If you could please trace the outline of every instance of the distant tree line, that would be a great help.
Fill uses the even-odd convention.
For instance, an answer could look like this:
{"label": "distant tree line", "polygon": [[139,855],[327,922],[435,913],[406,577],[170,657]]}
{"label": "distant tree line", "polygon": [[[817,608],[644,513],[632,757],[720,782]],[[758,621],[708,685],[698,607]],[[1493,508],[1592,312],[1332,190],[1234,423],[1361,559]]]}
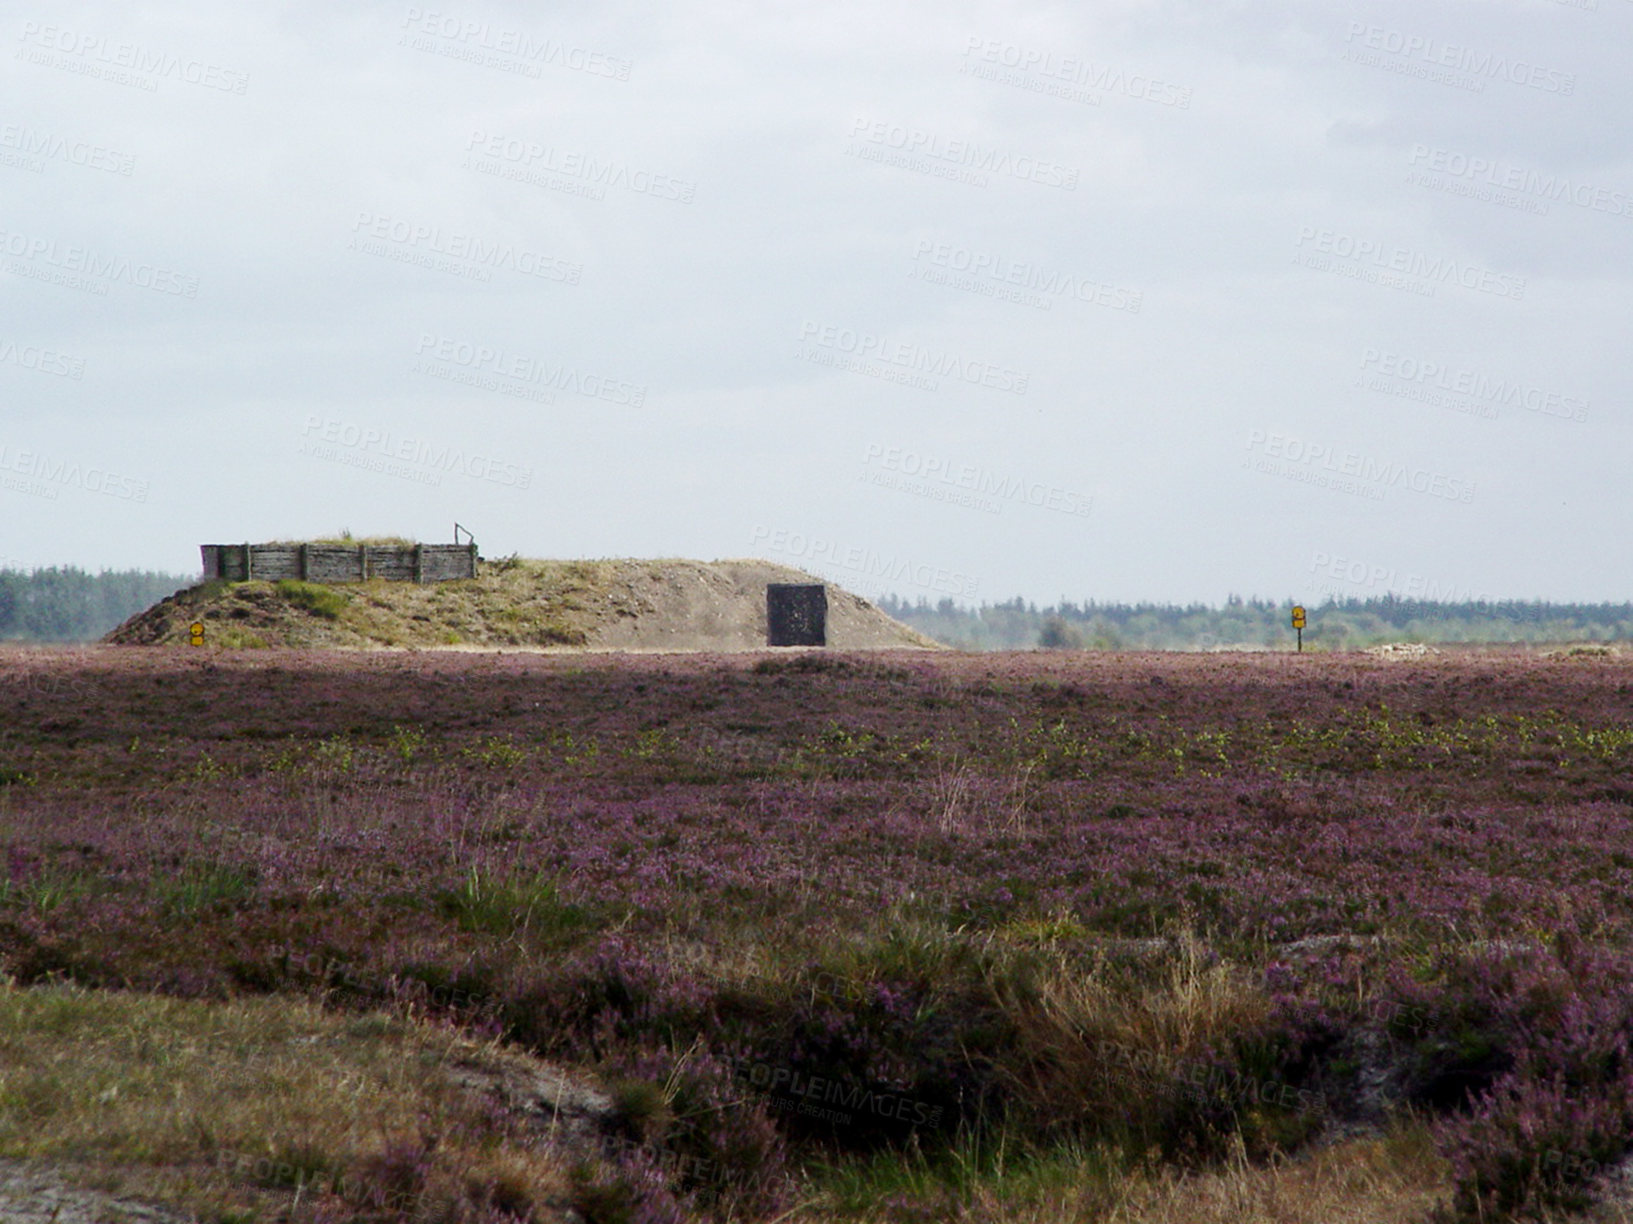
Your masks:
{"label": "distant tree line", "polygon": [[[923,596],[913,602],[888,595],[877,605],[889,615],[945,644],[969,650],[1057,649],[1208,649],[1214,647],[1285,648],[1295,641],[1289,618],[1293,600],[1276,601],[1231,595],[1222,607],[1200,604],[1062,602],[1042,608],[1021,598],[969,608],[946,598],[933,605]],[[1633,603],[1607,604],[1554,603],[1539,601],[1429,601],[1388,596],[1307,603],[1306,648],[1339,650],[1363,648],[1388,642],[1457,643],[1619,641],[1633,639]]]}
{"label": "distant tree line", "polygon": [[28,570],[0,569],[0,641],[55,642],[95,641],[130,617],[178,590],[194,583],[195,579],[141,570],[105,571],[95,574],[73,567],[53,567]]}

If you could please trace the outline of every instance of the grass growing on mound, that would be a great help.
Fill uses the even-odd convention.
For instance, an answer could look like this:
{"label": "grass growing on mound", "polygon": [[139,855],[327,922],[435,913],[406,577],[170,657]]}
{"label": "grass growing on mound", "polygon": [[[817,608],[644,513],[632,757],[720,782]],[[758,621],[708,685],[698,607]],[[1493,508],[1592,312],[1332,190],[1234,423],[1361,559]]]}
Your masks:
{"label": "grass growing on mound", "polygon": [[341,613],[350,602],[350,597],[323,585],[294,579],[282,579],[273,584],[277,593],[292,604],[314,614],[330,620],[338,619]]}
{"label": "grass growing on mound", "polygon": [[410,537],[394,535],[355,537],[348,531],[342,531],[339,535],[301,540],[282,540],[269,542],[274,546],[289,547],[304,544],[328,547],[356,547],[361,546],[386,547],[412,547],[420,542]]}

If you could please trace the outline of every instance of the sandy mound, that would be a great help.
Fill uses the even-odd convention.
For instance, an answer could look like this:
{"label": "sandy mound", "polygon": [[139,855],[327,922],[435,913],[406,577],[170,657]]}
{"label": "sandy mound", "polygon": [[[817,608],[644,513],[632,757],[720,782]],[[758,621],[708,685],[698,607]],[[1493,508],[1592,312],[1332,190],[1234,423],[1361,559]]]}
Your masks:
{"label": "sandy mound", "polygon": [[[327,586],[303,583],[210,582],[181,591],[124,623],[104,640],[124,645],[186,645],[191,622],[204,623],[206,645],[228,647],[550,649],[739,651],[766,648],[765,587],[770,582],[821,582],[797,569],[758,560],[698,561],[684,560],[539,561],[510,559],[480,563],[477,579],[428,585],[383,581]],[[835,649],[940,648],[933,641],[885,615],[866,600],[828,584],[828,645]]]}
{"label": "sandy mound", "polygon": [[1386,643],[1366,649],[1363,653],[1376,658],[1387,659],[1422,659],[1432,655],[1439,655],[1440,651],[1420,643]]}

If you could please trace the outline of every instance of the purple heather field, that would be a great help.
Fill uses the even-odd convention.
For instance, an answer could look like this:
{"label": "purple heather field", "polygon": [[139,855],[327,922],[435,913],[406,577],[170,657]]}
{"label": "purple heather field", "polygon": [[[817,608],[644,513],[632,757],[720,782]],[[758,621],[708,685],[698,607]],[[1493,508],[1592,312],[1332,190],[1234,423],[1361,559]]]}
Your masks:
{"label": "purple heather field", "polygon": [[[197,996],[289,991],[356,1008],[407,1004],[607,1077],[671,1078],[682,1050],[697,1099],[730,1104],[619,1159],[645,1211],[776,1215],[795,1170],[814,1156],[954,1145],[992,1126],[1040,1145],[1086,1135],[1207,1162],[1234,1136],[1257,1158],[1407,1108],[1430,1116],[1455,1171],[1459,1219],[1577,1201],[1633,1146],[1633,666],[1619,659],[1468,652],[1403,662],[1356,655],[942,654],[577,655],[96,649],[0,653],[0,955],[9,976]],[[1095,1032],[1049,1029],[1051,985],[1091,968],[1128,991],[1156,990],[1178,948],[1236,972],[1264,1002],[1174,1058],[1143,1061]],[[1141,1094],[1087,1093],[1084,1076],[1138,1081]]]}

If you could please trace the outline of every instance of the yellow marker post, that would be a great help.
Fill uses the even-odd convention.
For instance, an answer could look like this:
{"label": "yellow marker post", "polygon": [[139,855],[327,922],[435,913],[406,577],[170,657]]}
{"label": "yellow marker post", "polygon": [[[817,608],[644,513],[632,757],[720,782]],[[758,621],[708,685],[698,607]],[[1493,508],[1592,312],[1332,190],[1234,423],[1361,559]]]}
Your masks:
{"label": "yellow marker post", "polygon": [[1306,611],[1302,605],[1294,605],[1292,609],[1292,626],[1297,632],[1298,651],[1302,652],[1302,632],[1306,624]]}
{"label": "yellow marker post", "polygon": [[190,634],[190,644],[198,648],[204,644],[204,626],[202,622],[195,621],[189,626]]}

